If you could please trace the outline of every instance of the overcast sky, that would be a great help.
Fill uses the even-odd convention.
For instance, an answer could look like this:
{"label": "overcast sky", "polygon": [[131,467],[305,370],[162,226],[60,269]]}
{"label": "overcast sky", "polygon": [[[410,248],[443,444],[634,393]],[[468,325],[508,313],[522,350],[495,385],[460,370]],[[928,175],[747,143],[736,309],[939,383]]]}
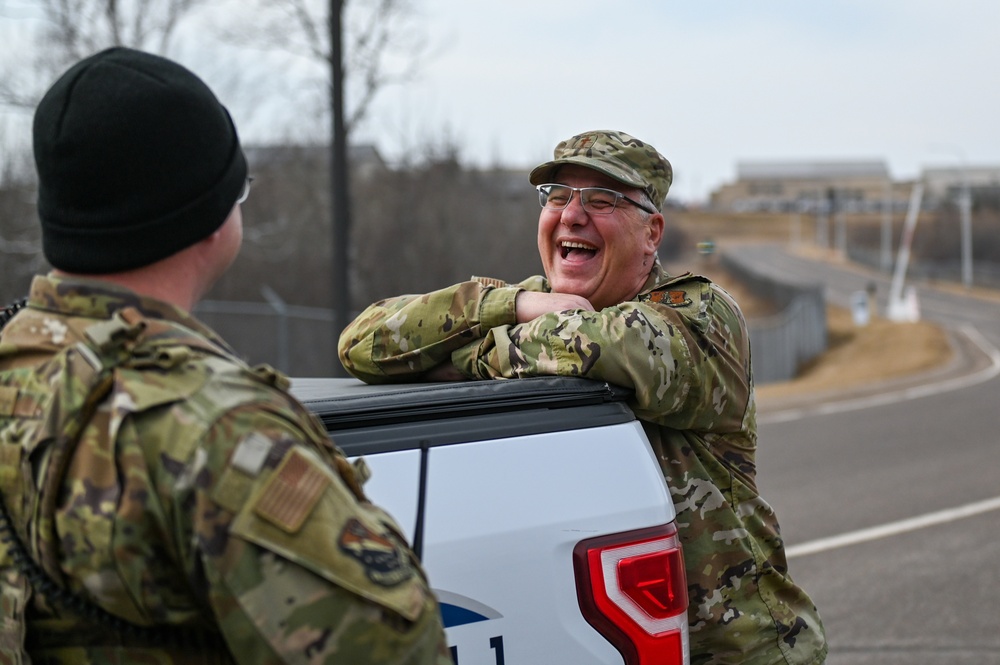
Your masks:
{"label": "overcast sky", "polygon": [[391,108],[390,98],[426,118],[446,118],[469,158],[480,154],[487,163],[497,156],[507,163],[528,166],[547,158],[557,141],[587,129],[621,129],[653,144],[672,162],[676,173],[673,194],[682,200],[700,197],[734,176],[738,160],[884,159],[894,178],[913,178],[925,165],[1000,164],[1000,88],[995,79],[1000,60],[1000,2],[993,0],[829,0],[823,3],[800,0],[676,0],[510,0],[476,3],[465,0],[424,0],[429,36],[446,44],[441,54],[428,64],[421,82],[386,96],[382,109]]}
{"label": "overcast sky", "polygon": [[[468,162],[528,168],[548,158],[557,141],[588,129],[619,129],[653,144],[672,162],[676,175],[671,197],[691,202],[734,178],[739,160],[884,160],[895,179],[915,178],[924,166],[1000,164],[1000,86],[995,81],[1000,58],[1000,2],[993,0],[828,0],[822,3],[805,0],[618,0],[504,0],[498,3],[463,0],[412,0],[421,17],[413,24],[424,33],[435,54],[424,64],[419,81],[383,92],[355,139],[374,142],[387,159],[395,159],[408,142],[399,140],[404,134],[448,132]],[[261,138],[262,117],[233,102],[232,109],[247,142]],[[270,93],[265,74],[254,93],[259,107],[286,105],[284,92]],[[186,63],[215,85],[226,75],[192,56]],[[31,6],[29,0],[0,0],[8,14]],[[6,21],[5,40],[19,22]]]}

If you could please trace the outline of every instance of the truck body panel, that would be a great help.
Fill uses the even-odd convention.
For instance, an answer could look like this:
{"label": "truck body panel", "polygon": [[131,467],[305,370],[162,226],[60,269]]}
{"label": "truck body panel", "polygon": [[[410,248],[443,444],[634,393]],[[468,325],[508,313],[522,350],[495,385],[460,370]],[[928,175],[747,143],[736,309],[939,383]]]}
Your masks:
{"label": "truck body panel", "polygon": [[522,380],[398,386],[367,386],[348,380],[296,380],[292,391],[321,418],[334,439],[352,459],[362,455],[373,474],[364,489],[373,500],[394,516],[419,553],[440,601],[451,650],[460,665],[549,662],[623,663],[622,654],[582,616],[573,564],[573,547],[586,538],[671,523],[675,512],[658,465],[639,422],[623,402],[627,393],[604,384],[561,378]]}

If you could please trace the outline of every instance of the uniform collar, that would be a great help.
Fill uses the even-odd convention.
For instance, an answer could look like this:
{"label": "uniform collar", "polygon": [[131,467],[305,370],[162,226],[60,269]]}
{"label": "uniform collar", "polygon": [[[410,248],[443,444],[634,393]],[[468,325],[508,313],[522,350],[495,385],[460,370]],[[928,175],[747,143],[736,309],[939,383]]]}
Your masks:
{"label": "uniform collar", "polygon": [[66,277],[51,273],[37,276],[32,281],[28,301],[29,307],[58,313],[67,316],[97,319],[109,319],[116,311],[128,307],[134,308],[146,317],[165,320],[180,324],[215,341],[221,341],[217,334],[184,310],[162,300],[144,296],[124,287],[101,280],[78,277]]}
{"label": "uniform collar", "polygon": [[644,285],[637,296],[645,295],[663,286],[675,278],[670,275],[663,267],[659,260],[658,256],[654,256],[653,264]]}

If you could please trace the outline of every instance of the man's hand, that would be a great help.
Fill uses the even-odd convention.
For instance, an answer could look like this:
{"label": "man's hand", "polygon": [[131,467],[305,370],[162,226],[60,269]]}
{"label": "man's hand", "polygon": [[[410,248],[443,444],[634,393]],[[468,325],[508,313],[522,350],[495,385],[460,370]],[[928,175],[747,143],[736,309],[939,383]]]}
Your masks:
{"label": "man's hand", "polygon": [[516,318],[518,323],[526,323],[544,314],[569,310],[583,309],[589,311],[594,311],[592,304],[584,297],[571,294],[522,291],[517,294],[515,301]]}

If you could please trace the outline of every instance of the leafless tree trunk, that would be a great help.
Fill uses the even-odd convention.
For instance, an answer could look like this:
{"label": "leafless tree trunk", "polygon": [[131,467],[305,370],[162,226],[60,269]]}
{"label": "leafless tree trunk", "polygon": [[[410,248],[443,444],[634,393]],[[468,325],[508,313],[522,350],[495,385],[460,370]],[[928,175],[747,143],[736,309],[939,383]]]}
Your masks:
{"label": "leafless tree trunk", "polygon": [[[407,0],[374,0],[368,3],[350,3],[345,0],[256,0],[251,22],[238,26],[239,33],[228,33],[231,41],[293,53],[323,66],[316,73],[326,84],[316,88],[327,91],[326,104],[316,106],[325,110],[331,154],[331,188],[333,247],[331,302],[335,317],[333,344],[351,314],[351,211],[347,149],[352,130],[366,114],[378,91],[391,82],[408,80],[418,67],[420,50],[412,41],[413,32],[402,29],[400,24],[409,18],[410,8]],[[403,66],[395,70],[386,65],[392,47],[406,47],[405,57],[398,61]],[[334,375],[343,372],[338,362],[332,368]]]}

